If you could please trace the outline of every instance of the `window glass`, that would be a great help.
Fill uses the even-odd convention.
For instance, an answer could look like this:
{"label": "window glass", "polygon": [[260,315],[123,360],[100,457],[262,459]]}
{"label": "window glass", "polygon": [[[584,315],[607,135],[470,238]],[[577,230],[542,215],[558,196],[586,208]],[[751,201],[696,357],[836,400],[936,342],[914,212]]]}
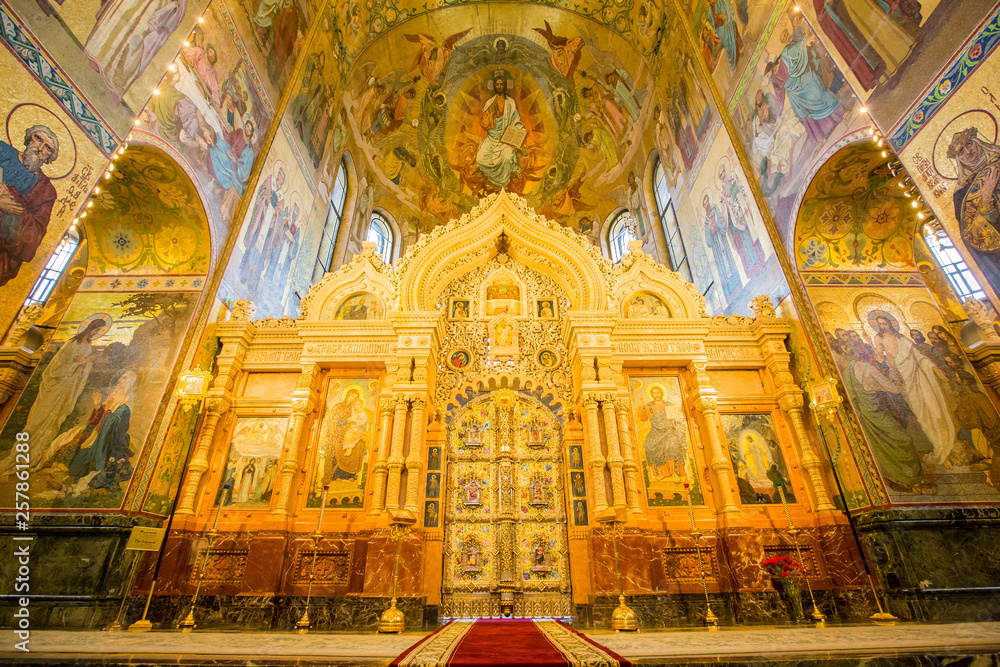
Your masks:
{"label": "window glass", "polygon": [[653,184],[656,203],[668,250],[671,267],[689,282],[693,282],[691,270],[670,194],[662,164],[657,160],[654,170]]}
{"label": "window glass", "polygon": [[62,240],[49,260],[25,301],[25,305],[43,304],[51,293],[79,245],[79,240],[67,234]]}
{"label": "window glass", "polygon": [[391,263],[393,246],[393,234],[391,228],[385,218],[376,211],[372,215],[369,231],[367,237],[367,241],[376,242],[376,251],[382,258],[384,262]]}
{"label": "window glass", "polygon": [[933,255],[962,303],[971,297],[983,300],[986,296],[979,283],[939,222],[935,221],[924,226],[924,237]]}
{"label": "window glass", "polygon": [[611,260],[615,263],[619,262],[627,252],[629,247],[629,242],[633,239],[633,235],[625,223],[629,214],[628,211],[621,211],[610,226],[608,236],[608,242],[611,256]]}
{"label": "window glass", "polygon": [[318,281],[326,272],[331,271],[336,242],[343,216],[347,187],[347,173],[346,164],[342,161],[333,186],[328,215],[323,228],[323,233],[317,254],[316,263],[313,274],[313,282]]}

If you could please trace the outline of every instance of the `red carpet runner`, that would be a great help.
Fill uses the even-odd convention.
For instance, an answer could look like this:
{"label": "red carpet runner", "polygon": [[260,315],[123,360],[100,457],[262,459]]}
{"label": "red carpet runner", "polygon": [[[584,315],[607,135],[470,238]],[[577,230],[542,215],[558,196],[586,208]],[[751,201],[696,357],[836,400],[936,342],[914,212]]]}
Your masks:
{"label": "red carpet runner", "polygon": [[404,667],[477,667],[487,665],[511,665],[541,667],[561,667],[567,665],[583,667],[610,667],[630,665],[628,661],[565,625],[554,621],[506,620],[479,620],[474,622],[461,621],[449,623],[405,651],[390,665]]}

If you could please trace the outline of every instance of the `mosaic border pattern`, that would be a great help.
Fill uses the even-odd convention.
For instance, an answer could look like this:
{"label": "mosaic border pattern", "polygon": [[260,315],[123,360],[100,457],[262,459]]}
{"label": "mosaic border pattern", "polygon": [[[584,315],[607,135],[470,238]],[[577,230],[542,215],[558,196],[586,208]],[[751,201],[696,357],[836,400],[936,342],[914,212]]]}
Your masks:
{"label": "mosaic border pattern", "polygon": [[70,80],[41,47],[36,40],[6,3],[0,1],[0,36],[7,47],[12,53],[39,81],[60,106],[91,139],[98,148],[108,157],[116,150],[121,141],[81,93],[71,84]]}
{"label": "mosaic border pattern", "polygon": [[998,7],[979,32],[967,45],[960,56],[948,67],[944,74],[923,98],[912,108],[910,114],[890,133],[889,144],[897,154],[907,145],[927,122],[931,119],[950,97],[978,68],[993,52],[1000,43],[1000,7]]}

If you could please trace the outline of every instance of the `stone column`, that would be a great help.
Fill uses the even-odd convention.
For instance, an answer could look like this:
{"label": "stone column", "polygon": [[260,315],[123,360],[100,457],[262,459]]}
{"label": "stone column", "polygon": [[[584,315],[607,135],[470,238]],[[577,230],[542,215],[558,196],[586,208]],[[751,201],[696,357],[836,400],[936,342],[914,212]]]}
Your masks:
{"label": "stone column", "polygon": [[228,396],[208,396],[205,402],[206,410],[205,420],[202,426],[196,449],[187,468],[187,474],[176,511],[180,515],[194,515],[195,498],[201,479],[209,467],[208,457],[211,445],[214,440],[219,420],[222,414],[228,410],[230,403]]}
{"label": "stone column", "polygon": [[405,509],[416,514],[418,498],[420,473],[423,448],[423,443],[426,426],[424,419],[424,412],[427,400],[422,396],[418,395],[411,398],[411,421],[409,454],[406,460],[407,482]]}
{"label": "stone column", "polygon": [[601,397],[601,404],[604,417],[606,439],[608,452],[607,462],[611,472],[612,490],[612,506],[616,508],[623,508],[626,504],[625,489],[623,471],[624,464],[620,449],[616,415],[613,394],[606,394]]}
{"label": "stone column", "polygon": [[391,444],[391,436],[393,404],[392,399],[382,398],[379,403],[381,430],[377,461],[374,467],[374,476],[373,499],[370,515],[378,515],[384,511],[386,499],[385,495],[388,472],[387,461]]}
{"label": "stone column", "polygon": [[627,504],[630,512],[641,513],[636,473],[638,468],[635,458],[635,453],[632,448],[628,416],[630,411],[630,406],[628,398],[619,398],[614,401],[616,411],[618,427],[618,435],[622,453]]}
{"label": "stone column", "polygon": [[705,417],[712,457],[709,466],[715,473],[718,488],[722,497],[722,506],[721,511],[724,516],[741,516],[741,510],[737,500],[736,486],[728,453],[728,446],[721,437],[722,427],[717,408],[717,392],[711,384],[711,380],[706,370],[707,361],[693,361],[688,365],[693,377],[696,394],[695,407]]}
{"label": "stone column", "polygon": [[406,416],[408,408],[408,401],[406,395],[397,395],[396,399],[392,433],[391,450],[388,460],[388,477],[386,495],[385,510],[395,510],[399,508],[399,494],[401,479],[401,470],[404,464],[402,453],[404,441]]}
{"label": "stone column", "polygon": [[583,402],[587,424],[587,436],[591,470],[591,481],[594,499],[594,513],[603,511],[608,508],[604,475],[605,459],[600,447],[600,435],[598,419],[598,401],[596,396],[588,394],[584,396]]}
{"label": "stone column", "polygon": [[289,498],[293,477],[299,465],[298,456],[299,445],[301,438],[303,425],[308,414],[313,411],[314,403],[313,397],[297,397],[292,399],[292,412],[289,418],[283,446],[283,460],[275,484],[276,491],[273,495],[271,517],[282,517],[287,515],[289,511]]}
{"label": "stone column", "polygon": [[830,499],[823,474],[821,461],[814,451],[812,441],[806,428],[803,413],[803,392],[796,383],[790,371],[791,355],[785,343],[786,332],[778,326],[779,321],[773,317],[773,309],[768,309],[769,301],[767,301],[763,310],[753,322],[768,369],[771,373],[775,385],[779,407],[788,415],[792,423],[794,434],[793,441],[806,474],[812,494],[815,509],[820,512],[837,510]]}
{"label": "stone column", "polygon": [[779,389],[779,407],[789,415],[795,434],[796,445],[803,466],[806,470],[815,502],[816,511],[833,511],[837,509],[831,501],[823,477],[821,461],[815,453],[813,449],[811,440],[805,426],[803,415],[803,406],[804,400],[800,391],[793,391],[783,392]]}

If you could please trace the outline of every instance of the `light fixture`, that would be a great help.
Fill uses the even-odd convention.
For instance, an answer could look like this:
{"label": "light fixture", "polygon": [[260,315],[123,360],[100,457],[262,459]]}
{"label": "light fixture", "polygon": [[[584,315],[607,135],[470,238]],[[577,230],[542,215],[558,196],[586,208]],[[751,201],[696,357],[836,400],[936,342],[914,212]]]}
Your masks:
{"label": "light fixture", "polygon": [[155,95],[159,95],[160,94],[160,90],[158,88],[154,88],[152,92],[154,96]]}
{"label": "light fixture", "polygon": [[918,203],[916,200],[912,200],[914,201],[911,201],[911,205],[913,208],[917,208],[918,207]]}
{"label": "light fixture", "polygon": [[867,114],[867,108],[863,106],[860,109],[860,113],[865,114]]}
{"label": "light fixture", "polygon": [[86,206],[87,208],[91,208],[93,205],[93,201],[91,200],[87,202]]}
{"label": "light fixture", "polygon": [[140,124],[140,120],[139,119],[135,119],[134,121],[134,125],[137,126],[141,125]]}

